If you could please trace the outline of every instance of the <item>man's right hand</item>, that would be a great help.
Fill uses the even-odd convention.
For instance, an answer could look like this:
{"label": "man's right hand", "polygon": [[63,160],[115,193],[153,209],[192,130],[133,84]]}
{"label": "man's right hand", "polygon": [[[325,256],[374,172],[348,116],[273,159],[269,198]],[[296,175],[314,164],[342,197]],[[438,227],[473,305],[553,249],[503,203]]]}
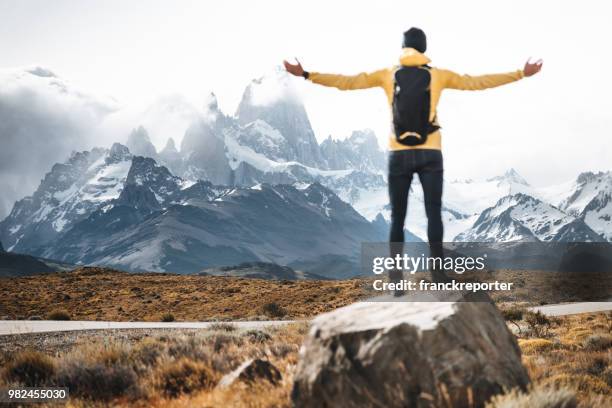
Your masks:
{"label": "man's right hand", "polygon": [[528,77],[532,76],[538,73],[541,69],[543,64],[543,60],[541,59],[540,59],[533,63],[530,62],[531,58],[525,63],[525,65],[523,71],[525,76]]}
{"label": "man's right hand", "polygon": [[304,76],[304,70],[300,62],[296,59],[297,64],[292,64],[285,60],[283,62],[286,71],[295,76],[302,77]]}

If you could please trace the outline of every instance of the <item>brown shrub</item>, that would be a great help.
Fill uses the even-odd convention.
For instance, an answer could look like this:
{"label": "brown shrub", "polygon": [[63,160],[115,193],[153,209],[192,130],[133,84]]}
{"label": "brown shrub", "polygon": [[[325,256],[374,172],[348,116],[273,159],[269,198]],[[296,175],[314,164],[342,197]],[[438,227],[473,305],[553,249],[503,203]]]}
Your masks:
{"label": "brown shrub", "polygon": [[89,362],[77,359],[70,359],[61,365],[58,369],[56,384],[61,387],[67,387],[70,391],[71,396],[76,396],[85,399],[107,401],[119,397],[126,397],[135,398],[140,395],[140,389],[138,385],[138,379],[136,374],[132,368],[124,365],[118,365],[108,366],[102,363]]}
{"label": "brown shrub", "polygon": [[56,367],[54,362],[48,355],[35,351],[25,351],[16,355],[14,359],[6,364],[2,373],[3,378],[10,382],[17,382],[29,387],[34,387],[43,385],[48,383],[54,375],[56,371]]}
{"label": "brown shrub", "polygon": [[525,312],[525,310],[526,309],[515,306],[513,306],[509,308],[500,309],[500,311],[504,319],[508,321],[519,321],[523,319],[523,316]]}
{"label": "brown shrub", "polygon": [[175,320],[175,316],[171,313],[166,313],[161,316],[161,321],[164,322],[174,322]]}
{"label": "brown shrub", "polygon": [[523,315],[523,319],[528,325],[532,332],[535,337],[545,337],[548,335],[548,331],[552,323],[552,322],[547,316],[540,312],[526,311]]}
{"label": "brown shrub", "polygon": [[262,308],[263,313],[271,317],[282,317],[286,315],[287,313],[285,309],[277,303],[275,302],[270,302],[265,304],[264,304]]}
{"label": "brown shrub", "polygon": [[200,390],[209,389],[215,386],[217,381],[216,375],[206,364],[183,358],[177,361],[174,361],[166,365],[157,372],[157,386],[165,395],[173,398],[183,394],[189,394]]}
{"label": "brown shrub", "polygon": [[135,345],[130,351],[130,358],[136,367],[140,368],[141,366],[148,367],[154,366],[165,352],[165,345],[157,340],[148,338],[150,339],[145,339]]}
{"label": "brown shrub", "polygon": [[252,329],[245,332],[244,335],[250,342],[257,343],[264,343],[270,341],[272,337],[267,333],[261,330],[253,329]]}
{"label": "brown shrub", "polygon": [[230,345],[234,345],[241,346],[243,343],[243,339],[235,335],[220,334],[213,336],[213,349],[215,352],[219,352],[225,348],[229,347]]}
{"label": "brown shrub", "polygon": [[604,351],[612,348],[612,335],[608,334],[594,334],[587,337],[583,342],[583,347],[588,350],[593,351]]}
{"label": "brown shrub", "polygon": [[46,315],[47,320],[66,321],[67,321],[71,320],[71,317],[67,310],[61,309],[57,309],[50,312]]}
{"label": "brown shrub", "polygon": [[210,353],[210,346],[204,341],[208,340],[200,337],[177,337],[175,338],[168,339],[168,343],[167,354],[177,360],[184,357],[194,360],[203,361],[207,360]]}

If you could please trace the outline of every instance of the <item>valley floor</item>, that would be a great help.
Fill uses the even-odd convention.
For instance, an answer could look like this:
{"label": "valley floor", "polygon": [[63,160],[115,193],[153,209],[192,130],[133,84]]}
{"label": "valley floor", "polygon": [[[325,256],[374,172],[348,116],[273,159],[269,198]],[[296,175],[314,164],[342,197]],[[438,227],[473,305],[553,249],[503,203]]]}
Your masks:
{"label": "valley floor", "polygon": [[224,277],[151,273],[131,274],[104,268],[82,268],[71,272],[46,274],[20,278],[0,278],[0,318],[13,320],[48,319],[51,314],[58,313],[65,319],[77,320],[128,321],[160,321],[267,320],[278,319],[291,320],[307,318],[351,303],[366,295],[364,282],[360,280],[322,281],[278,281]]}

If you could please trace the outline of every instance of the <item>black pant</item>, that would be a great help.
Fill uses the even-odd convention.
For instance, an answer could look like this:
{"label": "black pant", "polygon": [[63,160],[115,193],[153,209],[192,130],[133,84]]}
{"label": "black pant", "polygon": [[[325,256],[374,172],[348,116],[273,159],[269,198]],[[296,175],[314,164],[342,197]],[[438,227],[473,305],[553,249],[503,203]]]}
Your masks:
{"label": "black pant", "polygon": [[443,160],[441,151],[426,149],[411,149],[391,152],[389,158],[389,167],[388,182],[391,211],[391,219],[390,242],[398,248],[391,253],[398,253],[397,249],[403,248],[404,236],[404,226],[408,203],[408,197],[412,180],[414,173],[418,174],[423,190],[426,215],[428,220],[427,234],[431,252],[430,256],[442,256],[441,252],[443,235],[443,227],[441,215],[443,180]]}

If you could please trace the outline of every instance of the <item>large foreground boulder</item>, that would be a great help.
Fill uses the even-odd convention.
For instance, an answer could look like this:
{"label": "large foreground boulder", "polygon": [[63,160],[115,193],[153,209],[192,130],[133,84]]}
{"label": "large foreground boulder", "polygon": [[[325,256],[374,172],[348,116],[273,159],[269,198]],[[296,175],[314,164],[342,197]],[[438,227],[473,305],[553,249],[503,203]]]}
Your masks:
{"label": "large foreground boulder", "polygon": [[361,302],[321,315],[314,320],[310,331],[301,350],[292,395],[294,406],[300,407],[481,407],[491,396],[516,387],[525,389],[529,382],[527,372],[521,363],[520,350],[499,312],[493,304],[485,302]]}

